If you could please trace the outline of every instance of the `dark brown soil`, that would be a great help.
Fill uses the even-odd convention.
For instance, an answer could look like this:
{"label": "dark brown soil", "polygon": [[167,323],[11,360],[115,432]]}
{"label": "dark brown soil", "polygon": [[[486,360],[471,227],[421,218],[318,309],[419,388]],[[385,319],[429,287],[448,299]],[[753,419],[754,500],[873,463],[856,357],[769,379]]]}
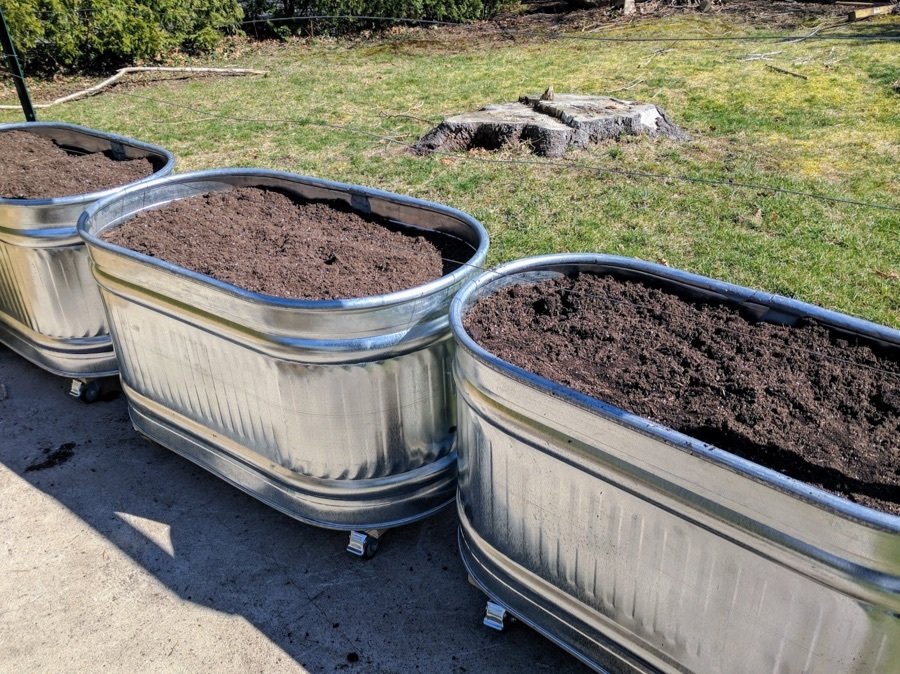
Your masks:
{"label": "dark brown soil", "polygon": [[900,514],[900,359],[897,352],[852,341],[813,322],[790,328],[744,318],[733,305],[694,302],[637,282],[621,281],[605,275],[583,274],[547,281],[535,286],[513,286],[480,300],[465,317],[465,328],[480,345],[507,361],[572,388],[859,503],[894,514]]}
{"label": "dark brown soil", "polygon": [[63,464],[70,460],[74,455],[75,442],[65,442],[55,449],[47,448],[43,448],[43,458],[35,460],[25,468],[25,472],[43,471]]}
{"label": "dark brown soil", "polygon": [[158,209],[143,212],[102,235],[105,240],[258,293],[287,298],[308,299],[334,299],[360,297],[398,291],[421,285],[452,271],[475,253],[467,243],[443,234],[398,226],[378,217],[359,214],[336,202],[304,202],[274,191],[252,188],[240,188],[229,191],[204,194],[173,202]]}
{"label": "dark brown soil", "polygon": [[17,199],[52,198],[91,193],[130,183],[146,177],[154,172],[154,167],[148,159],[117,160],[106,153],[80,153],[76,150],[67,150],[57,145],[53,140],[25,131],[7,131],[0,134],[0,197]]}

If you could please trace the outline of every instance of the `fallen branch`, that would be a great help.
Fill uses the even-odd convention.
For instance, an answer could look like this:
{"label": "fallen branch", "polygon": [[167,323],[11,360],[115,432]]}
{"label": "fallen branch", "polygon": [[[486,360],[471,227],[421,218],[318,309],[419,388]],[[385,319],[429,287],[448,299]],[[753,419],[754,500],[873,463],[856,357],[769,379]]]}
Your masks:
{"label": "fallen branch", "polygon": [[628,25],[629,20],[621,19],[617,19],[613,20],[610,20],[583,27],[580,31],[590,33],[603,32],[623,26]]}
{"label": "fallen branch", "polygon": [[[187,67],[126,67],[119,70],[112,76],[96,85],[75,93],[67,95],[45,103],[37,103],[32,106],[37,109],[43,109],[98,94],[115,84],[126,75],[144,72],[172,72],[195,73],[207,73],[227,75],[268,75],[267,71],[239,68],[209,68]],[[20,106],[16,105],[0,105],[0,109],[7,110],[18,110]]]}
{"label": "fallen branch", "polygon": [[606,93],[611,93],[629,90],[633,88],[646,81],[645,79],[636,79],[627,85],[619,88],[607,91]]}
{"label": "fallen branch", "polygon": [[675,43],[674,42],[665,47],[656,50],[650,54],[649,58],[641,64],[643,68],[644,67],[648,66],[653,59],[657,56],[673,51],[673,47]]}
{"label": "fallen branch", "polygon": [[813,37],[825,28],[832,28],[842,24],[844,22],[834,22],[828,24],[824,23],[817,26],[809,33],[801,37],[783,42],[783,44],[794,44],[802,42]]}
{"label": "fallen branch", "polygon": [[807,76],[791,71],[775,66],[768,64],[764,64],[765,67],[777,72],[789,75],[798,78],[805,80],[809,80]]}
{"label": "fallen branch", "polygon": [[769,57],[777,55],[782,53],[782,51],[772,51],[774,52],[758,53],[750,54],[744,57],[740,57],[738,60],[744,61],[767,60],[773,60]]}

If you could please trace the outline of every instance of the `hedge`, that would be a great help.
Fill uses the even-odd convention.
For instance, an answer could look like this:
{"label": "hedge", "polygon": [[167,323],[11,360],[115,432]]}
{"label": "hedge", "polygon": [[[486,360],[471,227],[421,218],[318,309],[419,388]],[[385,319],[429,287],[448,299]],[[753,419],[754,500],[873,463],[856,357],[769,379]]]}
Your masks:
{"label": "hedge", "polygon": [[[15,43],[28,72],[99,71],[137,62],[161,60],[175,51],[204,52],[214,48],[225,30],[235,30],[244,16],[252,20],[320,15],[356,15],[448,21],[464,21],[489,17],[505,7],[518,4],[518,0],[0,0]],[[291,30],[291,24],[274,22],[263,27],[262,34],[287,35]],[[362,23],[324,22],[321,28],[342,32],[366,26]],[[255,25],[250,35],[261,35],[260,26]]]}
{"label": "hedge", "polygon": [[6,17],[14,42],[29,71],[96,70],[137,62],[160,59],[179,49],[191,52],[207,51],[216,45],[224,29],[236,26],[244,16],[238,0],[0,0],[0,6]]}
{"label": "hedge", "polygon": [[241,0],[248,19],[299,17],[314,15],[342,15],[386,17],[447,21],[465,21],[489,17],[506,7],[519,4],[518,0]]}

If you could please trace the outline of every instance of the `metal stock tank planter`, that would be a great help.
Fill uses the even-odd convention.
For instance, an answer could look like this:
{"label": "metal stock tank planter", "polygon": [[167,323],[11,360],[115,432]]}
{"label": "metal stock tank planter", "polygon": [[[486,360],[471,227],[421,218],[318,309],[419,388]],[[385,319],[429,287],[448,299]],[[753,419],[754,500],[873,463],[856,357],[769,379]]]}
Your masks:
{"label": "metal stock tank planter", "polygon": [[807,320],[893,355],[900,349],[900,332],[803,303],[628,258],[600,255],[550,255],[508,263],[467,283],[451,306],[451,324],[457,343],[454,370],[459,398],[459,484],[460,550],[472,581],[490,597],[485,624],[499,629],[510,614],[521,619],[593,667],[612,671],[775,672],[895,672],[900,658],[900,518],[799,481],[506,362],[482,347],[466,329],[466,317],[480,301],[587,272],[651,285],[700,302],[739,307],[759,321],[797,328]]}
{"label": "metal stock tank planter", "polygon": [[[453,295],[484,260],[488,244],[485,229],[470,216],[443,206],[370,189],[272,171],[231,169],[184,174],[126,190],[90,208],[79,222],[79,232],[86,241],[108,315],[133,424],[139,432],[190,459],[266,503],[306,523],[351,532],[350,551],[365,557],[373,553],[382,530],[424,518],[453,501],[456,481],[455,400],[451,370],[453,343],[447,311]],[[468,262],[424,285],[388,294],[333,300],[285,299],[250,291],[104,241],[100,235],[145,211],[197,195],[223,194],[243,188],[261,188],[310,202],[331,204],[414,229],[443,233],[466,243]]]}
{"label": "metal stock tank planter", "polygon": [[[98,378],[116,375],[117,366],[100,297],[90,273],[88,255],[76,231],[76,222],[84,208],[119,189],[114,187],[100,191],[54,198],[0,198],[0,342],[47,371],[73,379],[71,393],[89,398],[96,392]],[[68,151],[79,153],[105,153],[117,159],[149,159],[155,172],[145,180],[166,176],[174,166],[174,157],[162,148],[111,134],[63,123],[0,124],[0,132],[25,131],[51,140]]]}

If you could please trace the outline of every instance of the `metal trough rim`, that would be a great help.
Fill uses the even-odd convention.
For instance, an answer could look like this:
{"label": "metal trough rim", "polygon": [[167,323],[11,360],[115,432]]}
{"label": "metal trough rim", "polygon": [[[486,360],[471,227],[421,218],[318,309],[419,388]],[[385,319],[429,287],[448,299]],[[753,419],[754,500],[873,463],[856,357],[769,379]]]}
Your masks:
{"label": "metal trough rim", "polygon": [[[137,259],[147,264],[210,286],[243,300],[262,305],[332,312],[379,308],[400,304],[449,288],[469,274],[469,260],[483,259],[488,249],[488,234],[480,222],[468,214],[453,208],[432,202],[356,185],[274,170],[249,168],[229,168],[198,171],[159,178],[124,188],[92,205],[81,214],[77,227],[79,235],[90,244],[116,254]],[[107,242],[89,230],[93,218],[123,197],[165,186],[201,181],[213,182],[219,178],[250,178],[275,179],[333,190],[342,190],[355,197],[372,198],[399,204],[418,207],[447,215],[463,222],[479,234],[480,244],[457,270],[424,284],[396,292],[349,299],[319,300],[285,298],[254,292],[162,260]]]}
{"label": "metal trough rim", "polygon": [[[19,130],[28,131],[38,128],[60,129],[73,131],[105,140],[125,144],[162,155],[166,158],[166,163],[149,175],[136,181],[127,184],[131,186],[139,186],[158,179],[158,173],[162,171],[171,172],[175,164],[175,157],[173,153],[162,147],[124,136],[78,125],[60,122],[25,122],[19,123],[0,124],[0,133]],[[114,187],[87,193],[81,193],[63,197],[47,198],[8,198],[0,196],[0,205],[21,206],[67,206],[96,201],[119,193],[123,187]],[[75,232],[75,226],[70,229]]]}
{"label": "metal trough rim", "polygon": [[591,267],[614,268],[645,273],[716,293],[736,303],[754,301],[767,304],[792,314],[804,316],[839,329],[900,346],[900,331],[855,317],[782,296],[763,292],[645,261],[616,255],[585,253],[567,253],[536,256],[513,261],[481,274],[468,282],[455,297],[450,307],[450,325],[458,345],[488,367],[523,384],[663,441],[675,449],[696,455],[838,515],[882,531],[900,535],[900,517],[857,504],[820,488],[790,477],[660,424],[535,374],[501,359],[480,346],[465,330],[462,319],[469,307],[493,285],[510,277],[538,271],[560,272]]}

